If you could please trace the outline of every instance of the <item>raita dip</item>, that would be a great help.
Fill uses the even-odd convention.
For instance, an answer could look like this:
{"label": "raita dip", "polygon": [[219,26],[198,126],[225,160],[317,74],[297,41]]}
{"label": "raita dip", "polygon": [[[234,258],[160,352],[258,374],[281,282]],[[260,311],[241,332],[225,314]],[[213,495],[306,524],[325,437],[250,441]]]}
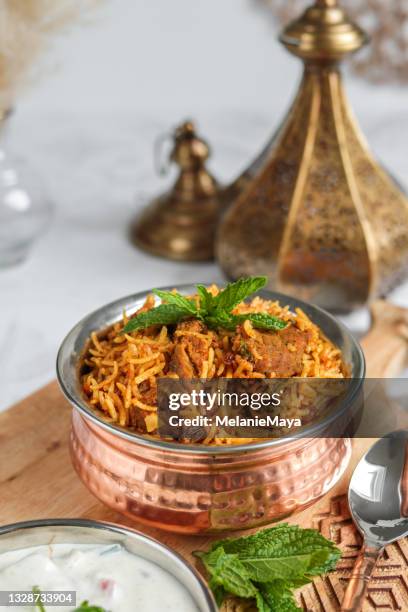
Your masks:
{"label": "raita dip", "polygon": [[[76,591],[76,607],[86,600],[94,606],[100,606],[110,612],[127,612],[134,610],[147,612],[197,612],[197,608],[188,591],[175,577],[157,565],[141,557],[129,552],[120,544],[106,545],[88,545],[54,544],[31,547],[0,554],[0,590],[30,591],[36,586],[42,591]],[[71,612],[75,607],[53,605],[49,609],[55,612]],[[13,612],[19,608],[9,606],[1,609]],[[30,612],[39,608],[27,606],[23,610]]]}

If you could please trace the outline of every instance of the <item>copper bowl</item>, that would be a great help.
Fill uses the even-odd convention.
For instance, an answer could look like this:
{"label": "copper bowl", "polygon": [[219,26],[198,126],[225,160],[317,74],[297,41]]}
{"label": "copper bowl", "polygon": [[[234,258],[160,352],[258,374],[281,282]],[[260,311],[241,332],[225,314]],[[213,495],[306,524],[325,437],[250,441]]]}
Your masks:
{"label": "copper bowl", "polygon": [[[250,528],[283,518],[311,504],[333,487],[345,470],[351,455],[350,437],[331,436],[326,433],[332,424],[323,422],[305,431],[283,438],[226,447],[217,447],[171,443],[145,437],[105,421],[99,412],[91,407],[84,396],[79,382],[78,369],[80,358],[91,332],[102,330],[122,318],[123,308],[130,314],[141,306],[147,296],[145,292],[123,298],[99,309],[82,320],[71,330],[63,342],[57,358],[57,375],[63,391],[73,407],[71,439],[71,451],[73,464],[79,476],[90,491],[108,506],[134,520],[172,532],[199,534]],[[365,360],[359,344],[342,324],[320,308],[275,292],[261,291],[260,297],[277,300],[293,308],[300,307],[342,351],[346,362],[351,366],[353,378],[348,395],[349,404],[357,401],[365,373]],[[187,294],[194,292],[194,286],[179,286],[178,291]]]}

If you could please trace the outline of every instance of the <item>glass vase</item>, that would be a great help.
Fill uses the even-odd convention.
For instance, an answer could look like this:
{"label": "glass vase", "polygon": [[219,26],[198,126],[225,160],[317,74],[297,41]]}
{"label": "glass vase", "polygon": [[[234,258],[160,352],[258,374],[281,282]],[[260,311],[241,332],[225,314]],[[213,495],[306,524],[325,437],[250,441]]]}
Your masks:
{"label": "glass vase", "polygon": [[26,259],[33,245],[45,230],[51,221],[53,209],[52,203],[46,194],[42,181],[35,170],[24,160],[12,153],[8,145],[8,126],[10,119],[10,113],[6,113],[0,121],[0,268],[6,268],[18,264]]}

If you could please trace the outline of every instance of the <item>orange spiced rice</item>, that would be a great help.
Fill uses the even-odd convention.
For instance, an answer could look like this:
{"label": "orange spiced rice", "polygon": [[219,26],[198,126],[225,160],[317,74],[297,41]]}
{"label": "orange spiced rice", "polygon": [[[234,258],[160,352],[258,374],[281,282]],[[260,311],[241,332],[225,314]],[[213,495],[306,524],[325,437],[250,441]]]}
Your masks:
{"label": "orange spiced rice", "polygon": [[[234,378],[279,378],[296,377],[341,378],[349,376],[340,351],[305,314],[301,309],[291,312],[288,306],[282,306],[277,302],[255,297],[250,303],[241,303],[232,311],[236,314],[265,313],[276,316],[289,324],[283,329],[275,332],[256,329],[247,319],[233,331],[222,329],[209,329],[198,319],[186,320],[174,325],[157,325],[125,334],[121,331],[130,318],[124,312],[123,319],[104,332],[92,334],[81,363],[81,383],[87,399],[94,408],[100,410],[108,421],[142,434],[155,434],[157,430],[157,380],[162,377],[189,379]],[[156,307],[154,295],[148,295],[144,305],[132,317]],[[216,296],[220,290],[214,285],[208,290]],[[213,442],[225,443],[222,439]]]}

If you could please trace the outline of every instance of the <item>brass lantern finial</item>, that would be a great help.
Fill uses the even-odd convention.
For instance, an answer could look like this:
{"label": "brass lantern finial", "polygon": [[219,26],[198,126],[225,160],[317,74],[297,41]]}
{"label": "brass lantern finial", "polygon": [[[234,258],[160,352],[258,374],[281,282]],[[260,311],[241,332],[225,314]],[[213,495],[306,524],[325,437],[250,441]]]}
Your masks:
{"label": "brass lantern finial", "polygon": [[338,4],[336,0],[317,0],[315,4],[305,10],[300,18],[290,23],[281,34],[280,40],[290,52],[305,60],[336,61],[348,54],[356,51],[369,41],[364,31],[350,20],[344,11]]}
{"label": "brass lantern finial", "polygon": [[347,310],[364,304],[374,297],[383,295],[408,275],[408,200],[397,185],[372,155],[354,118],[343,88],[339,65],[344,56],[358,50],[367,40],[365,33],[349,19],[339,4],[333,0],[318,0],[299,17],[285,28],[280,39],[287,49],[304,62],[303,78],[293,104],[275,137],[257,159],[229,189],[232,201],[221,222],[217,243],[217,254],[220,264],[230,278],[252,274],[268,275],[269,286],[335,310]]}
{"label": "brass lantern finial", "polygon": [[186,121],[176,128],[172,136],[172,150],[168,159],[179,167],[179,173],[175,183],[170,190],[153,200],[146,208],[131,228],[131,239],[137,246],[154,254],[171,259],[190,261],[209,260],[214,257],[214,237],[220,211],[220,189],[216,180],[206,168],[206,162],[210,154],[209,146],[196,132],[194,125],[191,121]]}

